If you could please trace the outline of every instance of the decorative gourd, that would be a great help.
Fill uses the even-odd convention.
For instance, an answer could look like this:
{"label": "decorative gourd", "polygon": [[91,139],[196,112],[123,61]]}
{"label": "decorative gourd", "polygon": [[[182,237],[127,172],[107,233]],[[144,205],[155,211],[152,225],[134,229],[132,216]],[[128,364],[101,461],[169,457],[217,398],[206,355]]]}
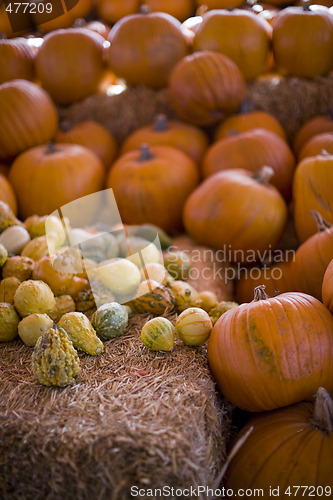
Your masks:
{"label": "decorative gourd", "polygon": [[164,261],[164,265],[166,269],[169,274],[173,279],[178,280],[186,281],[189,277],[191,271],[192,265],[191,259],[187,253],[183,251],[171,251],[171,250],[164,253],[163,257]]}
{"label": "decorative gourd", "polygon": [[193,51],[213,51],[221,53],[233,60],[240,70],[247,81],[253,80],[265,71],[267,64],[270,48],[270,42],[272,33],[272,29],[267,21],[255,15],[253,12],[242,9],[228,9],[211,10],[203,16],[203,20],[197,28],[193,42]]}
{"label": "decorative gourd", "polygon": [[11,159],[27,149],[44,143],[48,141],[54,136],[57,126],[58,120],[56,108],[48,94],[42,89],[34,83],[23,80],[13,80],[0,85],[0,109],[2,110],[0,118],[0,159]]}
{"label": "decorative gourd", "polygon": [[179,337],[186,345],[193,346],[201,345],[206,342],[212,329],[212,322],[207,312],[200,308],[188,308],[179,315],[176,322],[176,331]]}
{"label": "decorative gourd", "polygon": [[100,160],[107,171],[114,161],[117,155],[117,151],[118,147],[115,139],[107,129],[99,123],[92,121],[85,121],[75,124],[68,121],[63,121],[60,125],[58,130],[54,138],[54,143],[68,143],[81,145],[93,151]]}
{"label": "decorative gourd", "polygon": [[131,301],[128,304],[133,312],[140,313],[151,313],[155,315],[163,314],[167,309],[171,309],[174,307],[175,301],[174,297],[170,289],[153,280],[149,279],[141,282],[137,290],[136,297]]}
{"label": "decorative gourd", "polygon": [[[13,164],[10,171],[9,178],[17,197],[19,206],[19,213],[23,219],[33,214],[42,215],[50,214],[57,209],[76,199],[101,190],[104,182],[104,169],[99,159],[88,149],[78,145],[68,144],[48,144],[31,149],[20,155]],[[76,222],[73,216],[71,222]]]}
{"label": "decorative gourd", "polygon": [[18,333],[23,342],[27,345],[33,347],[36,343],[39,337],[41,336],[49,329],[53,326],[53,321],[48,315],[44,314],[40,314],[34,313],[22,319],[18,325]]}
{"label": "decorative gourd", "polygon": [[99,278],[95,276],[89,276],[89,280],[90,286],[93,292],[94,301],[98,307],[106,303],[112,302],[116,300],[115,294],[111,292],[111,291]]}
{"label": "decorative gourd", "polygon": [[0,84],[10,80],[19,79],[28,80],[32,81],[34,78],[34,68],[33,64],[34,58],[34,49],[28,44],[26,39],[22,38],[17,38],[9,40],[0,36]]}
{"label": "decorative gourd", "polygon": [[299,153],[298,157],[300,162],[307,157],[316,156],[320,154],[324,151],[333,156],[333,129],[332,132],[321,133],[317,134],[308,140],[302,148]]}
{"label": "decorative gourd", "polygon": [[296,485],[301,485],[300,490],[307,493],[303,496],[310,498],[312,492],[316,498],[323,496],[331,496],[333,486],[332,473],[333,463],[330,451],[333,445],[333,402],[327,391],[322,387],[317,390],[315,397],[315,402],[304,402],[251,418],[236,437],[235,444],[240,442],[248,432],[248,436],[232,459],[226,473],[225,489],[236,491],[262,491],[266,491],[266,498],[269,491],[280,492],[279,497],[286,498],[291,494],[297,496]]}
{"label": "decorative gourd", "polygon": [[156,225],[147,223],[136,226],[126,227],[130,235],[133,231],[133,236],[137,236],[145,239],[149,241],[154,241],[157,235],[162,249],[166,249],[172,245],[172,239],[163,229]]}
{"label": "decorative gourd", "polygon": [[152,12],[164,12],[176,18],[181,21],[183,21],[193,14],[194,10],[193,1],[191,0],[182,0],[180,3],[179,0],[144,0],[144,5],[149,7]]}
{"label": "decorative gourd", "polygon": [[94,297],[94,294],[91,288],[86,288],[78,293],[75,298],[75,307],[76,311],[84,313],[89,317],[96,311],[96,305]]}
{"label": "decorative gourd", "polygon": [[0,201],[0,233],[1,233],[6,229],[9,227],[19,225],[23,226],[22,225],[22,224],[16,217],[12,210],[8,204],[2,201]]}
{"label": "decorative gourd", "polygon": [[[47,232],[48,235],[52,232],[55,236],[56,245],[58,246],[62,245],[65,241],[66,236],[63,225],[60,219],[54,215],[40,216],[36,215],[32,215],[24,221],[24,225],[30,235],[31,239],[33,239],[40,236],[44,236]],[[66,220],[66,226],[68,227],[70,221]]]}
{"label": "decorative gourd", "polygon": [[162,285],[166,285],[166,284],[170,278],[170,277],[167,271],[163,265],[159,263],[147,263],[141,270],[141,276],[142,280],[152,280],[157,282]]}
{"label": "decorative gourd", "polygon": [[108,340],[123,335],[128,325],[128,313],[125,307],[116,302],[111,302],[105,304],[97,309],[92,316],[91,322],[98,336],[102,339]]}
{"label": "decorative gourd", "polygon": [[135,236],[131,236],[120,242],[120,247],[121,255],[125,257],[136,265],[140,270],[145,264],[152,263],[160,263],[162,259],[160,251],[155,244],[143,238]]}
{"label": "decorative gourd", "polygon": [[0,342],[5,341],[9,341],[13,339],[17,336],[18,332],[18,325],[20,320],[12,304],[6,303],[0,303]]}
{"label": "decorative gourd", "polygon": [[207,290],[206,290],[199,292],[199,298],[201,302],[200,307],[207,312],[210,312],[212,308],[216,307],[218,304],[218,299],[215,293],[211,291]]}
{"label": "decorative gourd", "polygon": [[0,267],[3,267],[5,264],[7,260],[8,256],[8,252],[6,248],[3,244],[0,244]]}
{"label": "decorative gourd", "polygon": [[333,258],[327,267],[327,268],[325,272],[322,284],[322,298],[323,302],[333,315]]}
{"label": "decorative gourd", "polygon": [[75,303],[73,298],[69,295],[61,295],[54,298],[56,303],[55,308],[50,314],[51,319],[56,323],[60,320],[63,315],[69,312],[74,312],[75,310]]}
{"label": "decorative gourd", "polygon": [[8,303],[13,305],[14,303],[14,296],[17,289],[21,283],[19,279],[14,277],[10,277],[8,278],[2,279],[0,282],[0,302],[3,302]]}
{"label": "decorative gourd", "polygon": [[162,12],[149,13],[145,7],[140,13],[131,15],[121,19],[111,30],[108,39],[111,45],[108,52],[108,58],[111,69],[117,76],[125,79],[128,85],[144,85],[155,88],[161,88],[167,85],[169,76],[173,68],[188,52],[187,42],[181,30],[181,25],[179,21],[168,14]]}
{"label": "decorative gourd", "polygon": [[108,23],[114,24],[121,19],[126,16],[137,13],[139,10],[140,0],[126,0],[126,3],[122,0],[100,0],[97,4],[97,15]]}
{"label": "decorative gourd", "polygon": [[209,315],[213,325],[215,325],[215,324],[220,317],[226,312],[231,309],[238,307],[239,304],[235,302],[229,301],[220,301],[216,306],[212,307],[209,311]]}
{"label": "decorative gourd", "polygon": [[287,210],[284,200],[276,189],[267,183],[272,173],[272,169],[265,167],[258,172],[253,174],[245,170],[236,169],[222,171],[209,177],[188,198],[184,210],[184,224],[189,235],[199,243],[219,249],[227,248],[230,262],[246,262],[250,258],[259,260],[259,254],[270,248],[274,248],[282,234],[287,218]]}
{"label": "decorative gourd", "polygon": [[123,222],[129,224],[139,224],[148,222],[159,226],[169,233],[173,233],[182,228],[181,217],[183,207],[187,198],[200,181],[198,171],[192,160],[179,150],[165,146],[152,146],[142,145],[140,151],[131,151],[120,157],[114,164],[109,173],[106,186],[113,189],[121,217]]}
{"label": "decorative gourd", "polygon": [[48,285],[42,281],[36,280],[28,280],[21,283],[17,289],[14,296],[14,304],[17,311],[21,317],[24,317],[34,313],[44,313],[49,315],[55,308],[55,298],[52,291]]}
{"label": "decorative gourd", "polygon": [[80,363],[78,355],[66,333],[63,329],[54,327],[49,329],[37,340],[32,356],[32,370],[35,377],[38,382],[43,385],[64,387],[75,382],[79,375],[80,371]]}
{"label": "decorative gourd", "polygon": [[17,212],[17,203],[14,191],[8,180],[5,176],[0,174],[0,200],[8,204],[12,210],[15,215]]}
{"label": "decorative gourd", "polygon": [[22,256],[25,256],[30,258],[36,262],[46,256],[49,256],[52,249],[51,244],[49,247],[50,239],[50,235],[39,236],[35,238],[27,243],[22,250],[21,253]]}
{"label": "decorative gourd", "polygon": [[37,280],[41,280],[48,284],[55,296],[57,296],[66,294],[68,290],[72,283],[74,275],[70,273],[63,273],[58,271],[53,265],[53,259],[49,256],[45,256],[38,260],[35,264],[33,272],[33,279]]}
{"label": "decorative gourd", "polygon": [[[132,295],[134,297],[137,289],[141,280],[141,275],[138,267],[127,259],[115,259],[107,264],[101,263],[97,270],[98,277],[105,286],[113,293],[120,297],[127,297]],[[107,302],[112,301],[111,297]],[[94,290],[93,285],[92,288]]]}
{"label": "decorative gourd", "polygon": [[[78,0],[77,3],[72,3],[65,6],[65,11],[62,15],[54,16],[52,12],[49,17],[42,8],[40,13],[38,8],[31,13],[31,16],[34,23],[38,30],[47,33],[52,31],[71,27],[76,19],[81,18],[85,18],[89,14],[92,9],[94,4],[93,0]],[[48,18],[51,17],[51,20]]]}
{"label": "decorative gourd", "polygon": [[7,249],[8,253],[13,254],[19,254],[23,249],[30,241],[30,236],[26,229],[20,225],[16,226],[17,225],[12,225],[6,229],[1,233],[0,238],[0,243]]}
{"label": "decorative gourd", "polygon": [[286,293],[269,299],[264,291],[264,287],[256,287],[254,300],[247,304],[243,304],[224,313],[215,325],[211,333],[208,345],[208,359],[210,367],[220,389],[227,399],[240,408],[249,411],[265,411],[292,404],[310,397],[318,387],[325,386],[330,392],[333,388],[333,368],[332,364],[333,344],[333,317],[321,302],[309,295],[298,293]]}
{"label": "decorative gourd", "polygon": [[172,104],[179,117],[195,125],[211,125],[220,121],[228,114],[237,111],[244,98],[246,89],[244,78],[235,63],[228,57],[216,52],[208,51],[199,51],[183,58],[174,68],[169,78],[169,93]]}
{"label": "decorative gourd", "polygon": [[333,109],[327,114],[319,115],[312,118],[308,120],[300,127],[295,136],[293,143],[293,149],[297,156],[299,155],[301,150],[308,142],[312,138],[317,135],[321,133],[333,133]]}
{"label": "decorative gourd", "polygon": [[163,317],[157,317],[148,321],[143,327],[141,331],[141,339],[145,346],[149,349],[153,351],[169,351],[173,348],[174,344],[175,334],[175,329],[171,322],[167,319]]}
{"label": "decorative gourd", "polygon": [[197,164],[199,165],[208,146],[208,139],[206,135],[201,129],[177,120],[168,120],[165,115],[161,114],[156,117],[155,121],[151,124],[138,129],[128,136],[123,143],[121,150],[122,154],[132,150],[139,149],[142,143],[146,143],[150,145],[162,145],[174,147],[181,150],[191,158]]}
{"label": "decorative gourd", "polygon": [[275,63],[277,70],[282,74],[286,76],[293,76],[301,78],[312,78],[327,74],[332,68],[333,34],[333,19],[327,8],[323,7],[319,9],[307,5],[305,2],[303,7],[288,7],[281,10],[274,19],[272,43]]}
{"label": "decorative gourd", "polygon": [[20,282],[30,279],[34,268],[34,261],[28,257],[22,256],[14,256],[8,258],[2,270],[2,278],[14,277],[18,278]]}
{"label": "decorative gourd", "polygon": [[201,304],[199,296],[197,290],[189,284],[179,280],[174,280],[168,284],[168,286],[174,296],[175,302],[175,308],[177,312],[181,312],[190,307],[199,307]]}
{"label": "decorative gourd", "polygon": [[58,327],[63,328],[72,342],[75,348],[83,351],[91,355],[100,355],[104,350],[103,344],[96,334],[96,333],[89,320],[83,313],[77,312],[69,312],[62,316],[58,323]]}

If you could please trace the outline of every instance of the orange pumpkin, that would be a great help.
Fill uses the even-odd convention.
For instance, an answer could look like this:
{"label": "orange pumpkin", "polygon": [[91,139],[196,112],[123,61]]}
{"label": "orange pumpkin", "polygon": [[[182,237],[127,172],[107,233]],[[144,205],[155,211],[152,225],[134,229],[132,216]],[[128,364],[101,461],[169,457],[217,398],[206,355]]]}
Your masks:
{"label": "orange pumpkin", "polygon": [[81,21],[81,27],[85,27],[87,29],[99,34],[99,35],[103,36],[104,39],[108,39],[107,38],[111,29],[109,26],[101,22],[102,21],[95,20],[88,22],[79,19],[74,23],[73,27],[78,27],[79,21]]}
{"label": "orange pumpkin", "polygon": [[296,134],[294,139],[293,146],[294,152],[298,155],[307,142],[313,137],[321,133],[329,132],[333,132],[333,112],[325,115],[319,115],[312,118],[304,123],[300,128]]}
{"label": "orange pumpkin", "polygon": [[171,233],[175,233],[182,228],[181,217],[183,207],[187,198],[199,182],[198,170],[192,160],[181,151],[171,147],[154,145],[150,147],[143,145],[140,150],[131,151],[120,157],[112,167],[108,176],[107,187],[112,188],[115,196],[123,223],[131,224],[152,223]]}
{"label": "orange pumpkin", "polygon": [[[68,144],[59,144],[55,145],[49,144],[30,149],[20,155],[13,164],[10,171],[9,178],[18,199],[19,213],[22,219],[34,214],[41,215],[47,215],[73,200],[101,190],[104,183],[104,169],[98,157],[88,149],[78,145]],[[90,213],[84,216],[89,217]]]}
{"label": "orange pumpkin", "polygon": [[122,146],[122,154],[135,149],[139,149],[141,144],[146,143],[152,145],[162,145],[174,147],[186,153],[195,163],[200,164],[204,154],[208,147],[208,139],[205,133],[201,129],[176,120],[168,120],[166,116],[162,114],[156,117],[154,123],[143,127],[135,131],[127,137]]}
{"label": "orange pumpkin", "polygon": [[83,28],[79,29],[70,28],[65,30],[57,30],[45,36],[43,45],[40,48],[36,57],[36,70],[37,76],[42,85],[56,102],[63,105],[82,100],[89,95],[97,91],[98,86],[102,78],[104,69],[103,56],[103,37],[89,30]]}
{"label": "orange pumpkin", "polygon": [[181,25],[179,21],[166,13],[149,13],[144,11],[123,18],[111,29],[108,39],[111,44],[108,53],[109,63],[112,71],[119,77],[124,78],[129,85],[144,85],[155,88],[166,87],[172,69],[188,52],[187,42],[181,30]]}
{"label": "orange pumpkin", "polygon": [[105,127],[96,122],[89,120],[74,124],[68,121],[62,122],[54,138],[54,143],[68,143],[81,145],[93,151],[99,158],[106,169],[108,169],[117,156],[117,151],[118,147],[115,139]]}
{"label": "orange pumpkin", "polygon": [[232,60],[220,53],[209,51],[200,51],[183,58],[172,71],[169,82],[169,92],[172,105],[179,116],[183,119],[197,125],[213,125],[222,119],[228,114],[236,111],[239,107],[244,98],[246,89],[244,79],[239,69]]}
{"label": "orange pumpkin", "polygon": [[256,287],[253,302],[241,305],[226,312],[216,323],[211,333],[208,344],[208,359],[210,367],[221,391],[232,403],[244,410],[257,412],[270,410],[292,404],[311,397],[318,387],[323,386],[329,391],[333,390],[333,318],[324,305],[312,296],[301,293],[291,292],[268,298],[264,291],[264,287]]}
{"label": "orange pumpkin", "polygon": [[126,2],[123,0],[98,0],[97,5],[97,12],[98,16],[107,22],[111,24],[115,23],[124,17],[133,14],[137,13],[139,10],[140,0],[126,0]]}
{"label": "orange pumpkin", "polygon": [[203,176],[207,177],[219,171],[236,168],[243,168],[255,172],[265,165],[272,167],[274,174],[270,181],[281,193],[286,199],[290,199],[292,182],[295,165],[295,160],[291,151],[286,142],[273,132],[263,129],[254,129],[238,134],[232,135],[213,144],[208,150],[204,158],[202,170]]}
{"label": "orange pumpkin", "polygon": [[34,80],[34,51],[24,38],[19,38],[8,40],[0,37],[0,84],[6,81],[15,79]]}
{"label": "orange pumpkin", "polygon": [[270,44],[272,29],[267,21],[260,18],[250,11],[239,9],[230,10],[224,9],[219,10],[213,10],[205,14],[202,22],[198,27],[196,31],[193,43],[193,51],[214,51],[219,52],[227,56],[236,63],[246,80],[253,80],[265,71],[269,54]]}
{"label": "orange pumpkin", "polygon": [[333,258],[327,267],[327,268],[324,275],[322,286],[322,298],[323,302],[333,315]]}
{"label": "orange pumpkin", "polygon": [[50,140],[53,136],[56,130],[58,121],[56,109],[52,101],[46,92],[34,83],[23,80],[13,80],[0,85],[0,128],[1,132],[0,137],[0,159],[3,160],[13,158],[26,149],[42,144]]}
{"label": "orange pumpkin", "polygon": [[171,15],[181,21],[183,21],[190,17],[194,12],[195,8],[194,7],[193,0],[181,0],[183,1],[175,0],[144,0],[144,4],[148,6],[152,12],[164,12]]}
{"label": "orange pumpkin", "polygon": [[257,260],[264,251],[276,245],[283,231],[287,218],[287,210],[285,202],[275,187],[268,184],[268,180],[272,174],[272,169],[266,167],[254,174],[246,170],[237,169],[221,171],[209,177],[189,196],[184,209],[184,224],[189,235],[198,243],[227,251],[227,261],[246,263],[251,255],[251,261]]}
{"label": "orange pumpkin", "polygon": [[[48,33],[55,30],[70,28],[76,19],[86,17],[91,11],[93,7],[93,3],[92,0],[79,0],[75,3],[71,1],[71,6],[74,3],[74,7],[69,10],[65,7],[65,12],[56,16],[54,15],[56,6],[54,1],[52,12],[50,15],[45,12],[39,12],[38,9],[31,9],[36,11],[31,14],[33,22],[38,29],[44,32]],[[61,3],[61,11],[63,12],[62,8],[67,5],[65,3]],[[70,4],[68,1],[68,5],[70,8]],[[35,3],[32,0],[31,3]]]}
{"label": "orange pumpkin", "polygon": [[239,7],[244,3],[243,0],[196,0],[196,4],[198,8],[204,6],[211,10],[212,9],[225,9]]}
{"label": "orange pumpkin", "polygon": [[15,194],[12,187],[9,182],[7,178],[4,175],[0,174],[0,201],[2,201],[6,203],[11,209],[14,213],[16,216],[17,214],[17,204]]}
{"label": "orange pumpkin", "polygon": [[323,133],[315,135],[307,142],[305,144],[300,151],[299,156],[299,161],[300,161],[307,157],[315,156],[319,155],[324,151],[333,156],[333,131],[331,132]]}

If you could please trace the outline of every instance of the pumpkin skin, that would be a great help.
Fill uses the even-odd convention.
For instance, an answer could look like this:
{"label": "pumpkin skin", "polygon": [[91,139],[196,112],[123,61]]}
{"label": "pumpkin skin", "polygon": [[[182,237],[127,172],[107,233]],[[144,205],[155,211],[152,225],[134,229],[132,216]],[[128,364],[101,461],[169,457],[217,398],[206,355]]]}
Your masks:
{"label": "pumpkin skin", "polygon": [[222,54],[210,51],[200,51],[187,56],[178,63],[171,73],[169,83],[169,93],[172,105],[179,116],[183,119],[197,125],[212,125],[224,118],[227,114],[236,111],[245,97],[245,81],[240,71],[233,61]]}
{"label": "pumpkin skin", "polygon": [[311,397],[318,387],[323,386],[330,392],[333,388],[333,366],[331,361],[333,352],[333,319],[326,307],[310,295],[293,292],[282,294],[276,297],[268,298],[261,287],[256,287],[254,301],[229,310],[222,315],[213,328],[208,343],[208,359],[210,367],[221,391],[229,400],[241,409],[254,412],[271,410],[298,402]]}
{"label": "pumpkin skin", "polygon": [[37,12],[31,14],[32,19],[36,27],[43,32],[48,33],[55,30],[69,28],[73,25],[74,21],[79,18],[85,18],[89,14],[93,7],[93,0],[79,0],[76,4],[72,9],[68,10],[63,14],[54,18],[56,19],[47,20],[47,14],[43,13],[43,14]]}
{"label": "pumpkin skin", "polygon": [[108,58],[111,70],[119,77],[125,79],[128,85],[145,85],[149,87],[158,88],[167,86],[169,76],[173,68],[188,52],[187,42],[181,30],[180,22],[168,14],[161,12],[157,13],[140,13],[127,16],[116,23],[109,33],[108,40],[111,44],[108,53]]}
{"label": "pumpkin skin", "polygon": [[196,3],[197,7],[206,6],[211,10],[212,9],[223,9],[239,7],[243,4],[243,0],[196,0]]}
{"label": "pumpkin skin", "polygon": [[333,131],[330,133],[324,133],[318,134],[314,136],[307,142],[305,144],[300,151],[299,156],[299,161],[300,161],[307,157],[315,156],[320,155],[325,150],[328,154],[333,155]]}
{"label": "pumpkin skin", "polygon": [[140,0],[126,0],[126,3],[122,0],[99,0],[97,4],[97,15],[110,24],[114,24],[121,19],[126,16],[137,13],[139,10]]}
{"label": "pumpkin skin", "polygon": [[288,7],[282,10],[274,19],[272,43],[275,63],[278,72],[286,76],[293,76],[301,78],[312,78],[327,74],[332,69],[333,39],[333,19],[326,7],[319,8],[309,7]]}
{"label": "pumpkin skin", "polygon": [[32,81],[34,78],[34,51],[32,47],[28,45],[27,41],[23,38],[18,38],[10,40],[0,38],[0,84],[13,79],[22,79]]}
{"label": "pumpkin skin", "polygon": [[57,111],[51,99],[45,91],[33,83],[19,79],[4,83],[0,87],[0,107],[1,111],[0,120],[0,159],[4,160],[13,158],[25,150],[47,142],[52,138],[56,130],[58,122]]}
{"label": "pumpkin skin", "polygon": [[240,134],[236,134],[221,140],[213,144],[207,151],[202,164],[202,173],[204,178],[222,170],[238,168],[249,170],[255,172],[265,165],[269,165],[274,170],[274,174],[269,182],[276,187],[288,201],[291,196],[291,189],[293,176],[295,165],[295,159],[287,143],[273,132],[258,128]]}
{"label": "pumpkin skin", "polygon": [[6,203],[12,210],[15,215],[17,214],[17,203],[15,194],[11,185],[6,177],[0,174],[0,200]]}
{"label": "pumpkin skin", "polygon": [[23,219],[33,214],[46,215],[51,213],[60,207],[76,199],[101,190],[104,182],[104,169],[99,159],[89,150],[81,146],[69,144],[59,144],[55,146],[38,146],[27,151],[18,157],[12,165],[9,178],[18,199],[19,213]]}
{"label": "pumpkin skin", "polygon": [[320,115],[314,117],[304,123],[300,128],[296,134],[294,139],[293,146],[294,152],[299,156],[300,151],[311,138],[320,133],[329,132],[333,133],[333,112],[332,114]]}
{"label": "pumpkin skin", "polygon": [[148,222],[157,225],[168,232],[173,233],[182,228],[181,216],[183,207],[187,198],[197,185],[199,181],[198,171],[192,160],[179,150],[165,146],[153,146],[146,150],[128,152],[117,160],[110,170],[107,181],[107,187],[113,189],[121,217],[123,222],[129,224],[140,224]]}
{"label": "pumpkin skin", "polygon": [[[275,246],[281,235],[287,219],[287,210],[285,202],[277,190],[273,186],[256,181],[257,174],[252,174],[245,170],[236,169],[219,172],[209,177],[189,196],[185,206],[183,220],[188,233],[197,243],[220,249],[226,248],[231,252],[230,261],[246,263],[247,253],[264,252],[267,248]],[[220,232],[219,228],[224,228]]]}
{"label": "pumpkin skin", "polygon": [[327,268],[324,275],[322,286],[322,296],[323,302],[333,315],[333,258],[332,260],[327,267]]}
{"label": "pumpkin skin", "polygon": [[[250,81],[256,78],[261,74],[265,72],[269,53],[272,28],[266,20],[260,18],[253,13],[242,9],[224,10],[211,10],[203,16],[203,21],[197,28],[193,42],[193,51],[215,51],[223,54],[233,60],[241,71],[246,81]],[[237,37],[234,33],[238,33]]]}
{"label": "pumpkin skin", "polygon": [[152,12],[164,12],[176,18],[180,21],[184,21],[194,13],[194,6],[192,0],[182,0],[180,3],[179,0],[144,0],[144,5],[148,6]]}
{"label": "pumpkin skin", "polygon": [[55,102],[64,105],[81,100],[97,91],[100,82],[102,78],[104,69],[103,56],[103,37],[95,33],[90,30],[69,28],[65,30],[57,30],[45,36],[43,45],[40,48],[36,57],[36,74],[44,89],[48,92]]}

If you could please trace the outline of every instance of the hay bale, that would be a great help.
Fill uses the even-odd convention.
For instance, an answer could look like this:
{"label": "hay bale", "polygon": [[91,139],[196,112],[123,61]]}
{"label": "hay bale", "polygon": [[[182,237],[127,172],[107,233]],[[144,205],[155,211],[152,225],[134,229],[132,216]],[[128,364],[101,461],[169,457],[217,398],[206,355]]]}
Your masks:
{"label": "hay bale", "polygon": [[[82,372],[77,384],[63,389],[42,387],[35,381],[31,369],[31,349],[17,340],[1,345],[0,386],[0,497],[4,500],[56,500],[79,500],[83,499],[120,500],[130,498],[130,488],[135,485],[147,488],[160,488],[166,485],[185,488],[198,484],[211,485],[224,462],[231,425],[231,407],[217,391],[207,363],[206,347],[190,348],[177,341],[172,353],[154,353],[147,350],[140,341],[140,328],[150,316],[132,316],[127,334],[117,340],[105,342],[105,352],[99,358],[80,354]],[[210,286],[225,298],[230,298],[230,288],[226,288],[217,278]],[[191,280],[200,289],[207,289],[207,282],[201,277]],[[195,247],[183,238],[179,238],[179,248],[190,247],[193,252]],[[208,267],[214,265],[208,261],[197,265]],[[167,315],[171,320],[175,320],[175,313]]]}

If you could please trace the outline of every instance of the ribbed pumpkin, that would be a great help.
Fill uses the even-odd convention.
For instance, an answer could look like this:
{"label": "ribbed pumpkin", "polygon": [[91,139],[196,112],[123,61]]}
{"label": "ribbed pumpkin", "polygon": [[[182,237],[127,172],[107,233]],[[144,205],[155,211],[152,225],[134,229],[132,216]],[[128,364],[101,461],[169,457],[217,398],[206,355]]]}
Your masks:
{"label": "ribbed pumpkin", "polygon": [[97,12],[98,16],[110,24],[114,24],[121,19],[126,16],[137,13],[139,10],[140,0],[126,0],[126,3],[122,0],[99,0],[97,3]]}
{"label": "ribbed pumpkin", "polygon": [[277,70],[284,75],[289,76],[295,76],[301,78],[312,78],[327,74],[332,68],[333,38],[333,18],[326,7],[319,8],[308,6],[304,2],[304,7],[288,7],[282,10],[274,19],[272,43],[275,63]]}
{"label": "ribbed pumpkin", "polygon": [[91,321],[94,328],[98,336],[102,339],[109,340],[117,337],[122,335],[125,331],[128,325],[128,315],[127,311],[125,307],[116,302],[111,302],[105,304],[98,308],[96,312],[92,316]]}
{"label": "ribbed pumpkin", "polygon": [[297,132],[294,139],[293,144],[293,148],[296,155],[299,155],[300,151],[311,138],[321,133],[328,132],[333,133],[333,110],[331,113],[316,116],[306,121],[300,128]]}
{"label": "ribbed pumpkin", "polygon": [[107,187],[112,188],[116,199],[120,214],[124,223],[131,224],[139,224],[147,222],[157,225],[168,232],[174,233],[182,227],[181,220],[182,210],[186,200],[198,183],[199,179],[198,170],[190,158],[177,149],[165,146],[153,146],[149,148],[145,145],[139,150],[128,152],[117,160],[110,170],[107,181]]}
{"label": "ribbed pumpkin", "polygon": [[205,133],[200,129],[177,120],[168,120],[165,115],[161,114],[156,117],[155,121],[151,124],[138,129],[128,136],[124,142],[121,149],[122,154],[135,149],[139,149],[142,143],[146,143],[150,145],[162,145],[174,147],[181,150],[191,158],[196,163],[200,163],[204,154],[208,147],[208,139]]}
{"label": "ribbed pumpkin", "polygon": [[16,215],[17,213],[17,203],[15,194],[11,185],[6,177],[0,174],[0,200],[4,202],[9,205],[9,206]]}
{"label": "ribbed pumpkin", "polygon": [[333,317],[321,302],[309,295],[292,292],[269,298],[264,291],[264,287],[256,287],[253,302],[243,304],[224,313],[214,326],[209,339],[208,348],[208,359],[210,367],[221,391],[230,401],[240,408],[249,411],[265,411],[289,405],[311,397],[318,387],[323,386],[329,391],[333,390]]}
{"label": "ribbed pumpkin", "polygon": [[[46,12],[41,13],[37,9],[32,9],[37,11],[31,14],[34,25],[40,30],[47,33],[55,30],[69,28],[71,27],[76,19],[85,17],[89,14],[93,7],[93,0],[79,0],[76,2],[68,2],[60,5],[61,9],[58,16],[54,16],[55,10],[59,4],[53,3],[53,7],[52,16],[49,16]],[[65,4],[65,13],[62,8]]]}
{"label": "ribbed pumpkin", "polygon": [[265,165],[269,166],[273,169],[274,173],[270,181],[281,193],[286,199],[290,199],[292,182],[295,165],[295,159],[290,149],[284,140],[273,132],[263,129],[258,128],[241,133],[232,135],[214,143],[208,150],[204,158],[202,165],[202,173],[205,178],[219,171],[230,169],[239,168],[256,172]]}
{"label": "ribbed pumpkin", "polygon": [[250,254],[259,256],[259,253],[275,246],[281,235],[287,219],[287,210],[285,202],[277,190],[266,182],[273,171],[267,167],[254,174],[248,171],[238,169],[222,171],[209,177],[189,196],[184,209],[184,224],[188,233],[196,242],[219,249],[227,249],[231,262],[246,262]]}
{"label": "ribbed pumpkin", "polygon": [[62,122],[54,138],[54,143],[68,143],[81,145],[93,151],[99,158],[106,169],[108,169],[117,156],[117,143],[115,139],[105,127],[96,122],[89,120],[74,124],[68,121]]}
{"label": "ribbed pumpkin", "polygon": [[34,80],[34,51],[24,38],[19,38],[8,40],[0,37],[0,83],[15,79]]}
{"label": "ribbed pumpkin", "polygon": [[202,22],[198,27],[196,31],[193,43],[193,51],[215,51],[223,54],[235,62],[247,81],[253,80],[265,71],[269,54],[271,33],[272,29],[268,22],[249,11],[241,9],[223,9],[219,10],[212,10],[205,14]]}
{"label": "ribbed pumpkin", "polygon": [[101,190],[104,182],[104,169],[98,157],[88,149],[78,145],[70,144],[61,144],[53,145],[49,144],[31,149],[21,154],[12,165],[9,178],[18,199],[19,212],[22,219],[34,214],[43,215],[49,214],[73,200]]}
{"label": "ribbed pumpkin", "polygon": [[308,238],[317,231],[316,223],[314,219],[311,215],[311,210],[317,210],[327,222],[333,223],[333,201],[332,197],[333,181],[333,155],[318,155],[318,156],[306,158],[299,163],[296,169],[293,182],[294,216],[294,223],[297,236],[300,242],[304,242]]}
{"label": "ribbed pumpkin", "polygon": [[332,260],[327,267],[326,271],[325,272],[322,284],[322,298],[323,302],[333,315],[333,258]]}
{"label": "ribbed pumpkin", "polygon": [[97,91],[98,86],[102,78],[104,69],[103,56],[103,37],[89,30],[69,28],[65,30],[57,30],[45,36],[43,45],[40,48],[36,57],[36,74],[43,87],[57,103],[64,105],[81,100]]}
{"label": "ribbed pumpkin", "polygon": [[232,60],[220,53],[209,51],[199,51],[183,58],[174,68],[169,78],[169,92],[172,105],[179,116],[183,119],[197,125],[212,125],[223,119],[228,114],[237,111],[245,95],[245,81],[240,71]]}
{"label": "ribbed pumpkin", "polygon": [[171,16],[162,12],[156,13],[148,13],[145,9],[143,12],[124,17],[111,29],[108,39],[111,44],[108,53],[109,63],[112,70],[117,76],[123,78],[130,85],[144,85],[155,88],[166,87],[172,69],[188,52],[187,42],[181,30],[181,25],[179,21]]}
{"label": "ribbed pumpkin", "polygon": [[[331,450],[333,445],[333,401],[324,388],[319,388],[315,395],[315,403],[309,402],[304,402],[285,408],[251,418],[236,437],[235,444],[243,442],[232,459],[226,474],[225,488],[235,491],[265,491],[263,498],[268,499],[274,496],[284,500],[294,497],[301,498],[326,498],[332,495],[333,482],[332,475],[333,463]],[[247,438],[243,441],[248,432]]]}
{"label": "ribbed pumpkin", "polygon": [[0,159],[10,159],[27,149],[42,144],[50,140],[53,136],[56,130],[58,121],[56,109],[52,101],[46,92],[34,83],[23,80],[13,80],[0,85],[0,107],[1,111],[0,118]]}
{"label": "ribbed pumpkin", "polygon": [[300,161],[307,157],[316,156],[320,154],[324,151],[333,156],[333,129],[332,132],[322,133],[318,134],[314,136],[307,142],[305,144],[300,151],[298,157]]}
{"label": "ribbed pumpkin", "polygon": [[149,279],[141,282],[138,288],[135,299],[128,303],[129,306],[133,312],[142,313],[151,313],[157,315],[163,314],[166,309],[172,309],[174,305],[175,301],[174,297],[170,289],[153,280]]}
{"label": "ribbed pumpkin", "polygon": [[189,17],[194,13],[194,9],[193,0],[144,0],[144,5],[148,6],[152,12],[164,12],[171,15],[181,21],[183,21]]}

